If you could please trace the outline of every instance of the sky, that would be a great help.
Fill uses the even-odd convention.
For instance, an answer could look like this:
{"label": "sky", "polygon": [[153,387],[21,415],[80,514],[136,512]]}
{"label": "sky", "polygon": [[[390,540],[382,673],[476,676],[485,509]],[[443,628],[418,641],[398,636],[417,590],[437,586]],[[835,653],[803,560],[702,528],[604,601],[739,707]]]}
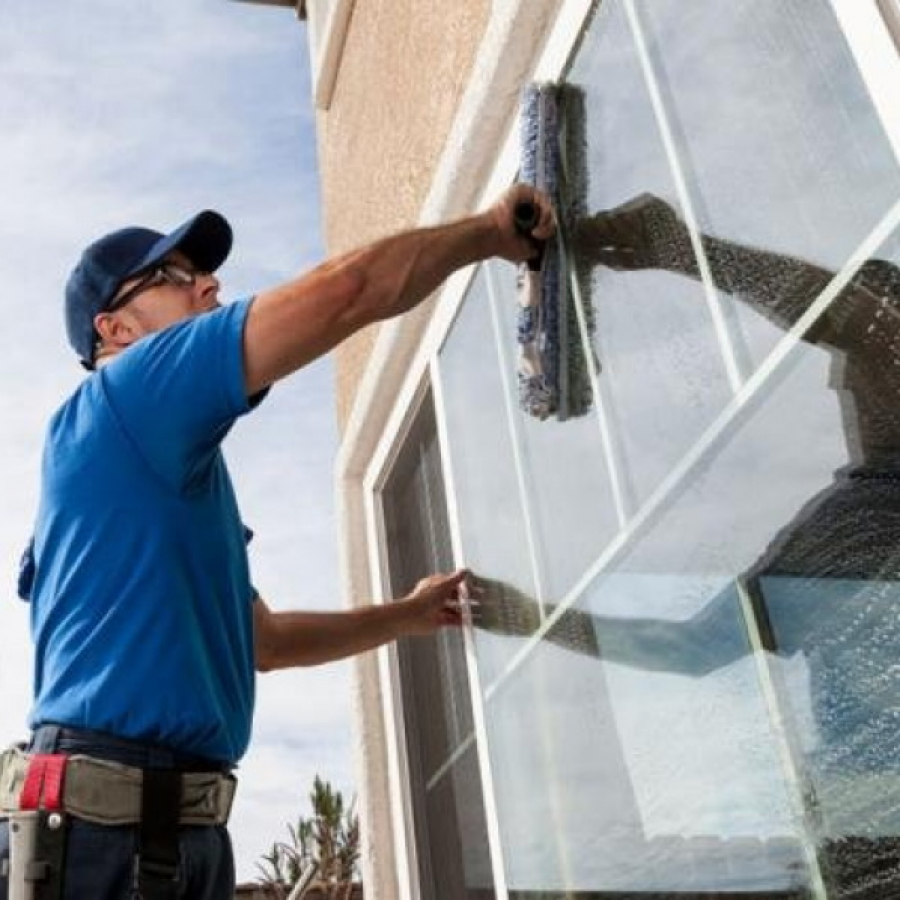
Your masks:
{"label": "sky", "polygon": [[[225,301],[283,281],[318,262],[323,255],[306,26],[288,9],[213,0],[158,0],[140,5],[111,0],[33,3],[27,0],[0,0],[0,279],[5,327],[0,332],[0,372],[6,387],[0,396],[0,490],[5,511],[0,527],[0,673],[0,744],[25,736],[33,667],[26,606],[14,597],[18,558],[30,533],[37,499],[39,463],[45,420],[84,376],[65,339],[62,317],[62,286],[84,246],[100,235],[128,224],[168,231],[202,208],[216,208],[232,222],[236,249],[219,274]],[[332,468],[337,446],[332,365],[326,358],[281,384],[255,414],[238,423],[225,446],[245,520],[257,533],[250,553],[256,585],[273,608],[339,608]],[[256,862],[274,841],[287,837],[286,823],[309,811],[307,799],[316,772],[352,796],[347,662],[329,666],[260,676],[252,747],[239,769],[240,787],[231,826],[240,881],[257,878]]]}

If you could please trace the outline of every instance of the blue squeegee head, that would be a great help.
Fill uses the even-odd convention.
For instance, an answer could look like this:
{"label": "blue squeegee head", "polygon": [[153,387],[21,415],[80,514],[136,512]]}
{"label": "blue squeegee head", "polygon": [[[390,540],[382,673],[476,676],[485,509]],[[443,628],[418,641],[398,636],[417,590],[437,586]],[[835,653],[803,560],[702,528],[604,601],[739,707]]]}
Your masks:
{"label": "blue squeegee head", "polygon": [[584,214],[587,185],[585,163],[583,92],[578,88],[567,84],[534,83],[523,91],[521,114],[521,154],[520,179],[539,188],[551,198],[560,227],[558,238],[546,246],[539,277],[523,270],[519,287],[520,303],[518,337],[520,346],[519,393],[521,409],[542,420],[554,414],[560,420],[584,414],[591,406],[592,393],[583,340],[572,289],[574,280],[585,308],[584,319],[590,340],[594,325],[590,300],[590,277],[585,278],[564,252],[563,236],[574,218]]}
{"label": "blue squeegee head", "polygon": [[[540,272],[535,274],[523,269],[520,281],[520,300],[518,330],[520,361],[527,359],[527,364],[520,364],[518,373],[520,404],[525,411],[541,420],[556,412],[559,404],[559,303],[558,299],[559,257],[555,242],[550,242],[545,249]],[[522,100],[521,121],[521,158],[520,179],[535,186],[549,195],[555,206],[556,200],[558,165],[556,90],[552,84],[532,84],[525,89]]]}

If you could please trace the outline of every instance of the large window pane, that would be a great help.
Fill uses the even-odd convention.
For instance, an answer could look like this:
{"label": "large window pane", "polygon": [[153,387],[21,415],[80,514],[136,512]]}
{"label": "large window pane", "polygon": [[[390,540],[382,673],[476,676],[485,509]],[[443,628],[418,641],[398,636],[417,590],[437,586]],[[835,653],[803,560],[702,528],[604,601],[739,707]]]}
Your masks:
{"label": "large window pane", "polygon": [[[719,449],[688,472],[682,487],[669,493],[631,546],[611,559],[576,606],[566,610],[522,664],[488,695],[487,720],[508,879],[520,896],[600,896],[606,892],[807,897],[816,876],[812,853],[825,849],[809,801],[810,754],[819,737],[810,683],[815,670],[795,640],[782,656],[753,653],[760,630],[749,595],[752,569],[773,537],[805,506],[808,496],[830,485],[833,465],[844,457],[840,432],[837,404],[822,403],[798,422],[795,399],[809,381],[800,355],[731,429]],[[767,451],[776,436],[789,437],[805,427],[826,435],[820,454],[797,456],[789,439],[780,443],[765,471],[748,467],[748,457]],[[712,512],[727,511],[727,525]]]}
{"label": "large window pane", "polygon": [[[589,898],[647,893],[662,896],[701,893],[777,897],[802,896],[798,890],[806,878],[802,847],[790,820],[790,805],[751,662],[701,681],[680,675],[634,670],[603,662],[603,627],[581,608],[566,613],[582,624],[567,623],[534,651],[515,677],[504,683],[488,701],[488,730],[507,877],[513,898]],[[623,576],[606,579],[605,588],[619,598],[641,596],[660,583]],[[585,641],[569,647],[570,634],[579,627],[594,628],[601,639],[599,654],[584,653]],[[730,621],[721,625],[724,634],[739,642],[745,641],[739,610],[732,605]],[[669,594],[698,586],[668,582]]]}
{"label": "large window pane", "polygon": [[[830,272],[838,270],[900,195],[900,169],[830,2],[817,0],[800,5],[742,0],[723,5],[707,0],[690,4],[643,2],[637,3],[640,22],[665,94],[667,109],[702,231],[726,243],[712,242],[710,262],[721,283],[750,303],[760,301],[756,315],[747,312],[749,303],[738,304],[744,333],[757,359],[780,335],[779,329],[762,327],[779,285],[784,305],[821,287],[803,263],[809,261]],[[741,253],[745,247],[764,248],[782,257]]]}
{"label": "large window pane", "polygon": [[[479,574],[502,579],[533,596],[534,592],[534,572],[529,550],[529,535],[517,473],[515,450],[506,412],[507,398],[494,340],[490,304],[484,272],[479,270],[439,359],[449,458],[459,512],[462,550],[466,565]],[[498,641],[489,634],[479,633],[476,639],[482,678],[490,683],[515,651],[510,642]]]}
{"label": "large window pane", "polygon": [[[588,414],[561,422],[552,417],[542,422],[520,411],[514,371],[514,339],[517,313],[516,278],[511,265],[499,261],[487,264],[487,278],[492,290],[491,300],[497,313],[501,359],[509,374],[507,401],[512,412],[511,429],[522,460],[524,496],[533,530],[537,566],[545,598],[551,603],[564,596],[596,557],[598,548],[608,542],[618,529],[613,493],[595,404]],[[556,527],[561,520],[569,523],[565,531]],[[452,353],[452,348],[447,348],[444,359]]]}
{"label": "large window pane", "polygon": [[[618,268],[597,265],[594,290],[605,382],[638,499],[644,499],[730,395],[722,361],[731,359],[741,381],[748,376],[856,249],[900,194],[900,170],[828,1],[806,3],[801,12],[773,2],[626,3],[619,0],[602,4],[568,77],[585,91],[589,210],[618,210],[629,201],[633,210],[620,216],[619,229],[638,252],[628,259],[618,255]],[[700,230],[692,239],[681,197],[687,196]],[[704,285],[695,249],[702,244],[710,276]],[[706,302],[721,309],[723,328],[716,334]],[[658,105],[651,103],[648,77],[657,90]],[[684,195],[677,189],[675,172],[683,179]]]}
{"label": "large window pane", "polygon": [[[565,595],[618,529],[597,418],[593,414],[565,422],[533,420],[518,409],[515,372],[516,324],[515,274],[509,265],[479,271],[439,357],[449,455],[453,472],[464,560],[478,575],[554,605]],[[496,679],[515,652],[520,642],[497,639],[483,630],[475,638],[482,680],[489,685]]]}
{"label": "large window pane", "polygon": [[[598,354],[603,368],[600,376],[616,440],[623,450],[622,469],[632,510],[649,496],[675,462],[712,420],[731,395],[725,359],[713,328],[703,286],[697,279],[687,278],[652,264],[621,272],[598,264],[594,270],[593,302],[596,309]],[[668,198],[673,205],[672,218],[654,217],[651,228],[640,227],[636,237],[652,246],[651,259],[664,258],[670,247],[677,245],[687,265],[696,265],[689,238],[684,242],[673,222],[684,215],[678,204],[675,180],[622,2],[602,3],[568,79],[583,89],[586,143],[584,161],[588,171],[588,212],[608,210],[645,193]],[[603,237],[587,234],[579,249],[583,266],[600,260]]]}

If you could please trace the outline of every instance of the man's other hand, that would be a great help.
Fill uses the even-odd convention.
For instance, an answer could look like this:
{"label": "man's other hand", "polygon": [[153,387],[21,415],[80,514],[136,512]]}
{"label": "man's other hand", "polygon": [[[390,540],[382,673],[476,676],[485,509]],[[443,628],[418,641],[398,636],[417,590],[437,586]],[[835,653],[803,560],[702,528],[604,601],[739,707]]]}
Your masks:
{"label": "man's other hand", "polygon": [[460,626],[463,622],[463,609],[472,603],[467,583],[470,573],[464,568],[448,574],[439,573],[421,579],[410,593],[398,602],[405,604],[408,615],[404,632],[408,635],[430,635],[442,626]]}

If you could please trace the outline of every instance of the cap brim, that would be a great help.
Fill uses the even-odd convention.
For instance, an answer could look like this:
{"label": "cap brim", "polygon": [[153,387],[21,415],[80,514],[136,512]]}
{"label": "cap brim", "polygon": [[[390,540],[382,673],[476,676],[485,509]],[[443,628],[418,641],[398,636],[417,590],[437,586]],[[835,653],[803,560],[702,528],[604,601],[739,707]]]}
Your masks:
{"label": "cap brim", "polygon": [[158,263],[175,250],[180,251],[199,269],[206,272],[215,272],[229,255],[232,245],[233,236],[231,227],[225,218],[215,211],[205,210],[196,215],[168,235],[164,236],[157,242],[128,276],[136,274]]}

